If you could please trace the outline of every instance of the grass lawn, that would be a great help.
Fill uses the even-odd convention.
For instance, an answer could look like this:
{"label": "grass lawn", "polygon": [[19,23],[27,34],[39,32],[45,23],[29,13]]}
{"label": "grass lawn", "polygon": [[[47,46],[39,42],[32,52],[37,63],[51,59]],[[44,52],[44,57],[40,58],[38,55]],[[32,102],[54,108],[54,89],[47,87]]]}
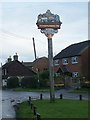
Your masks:
{"label": "grass lawn", "polygon": [[41,88],[39,89],[35,88],[37,89],[27,88],[16,88],[12,90],[19,92],[17,91],[25,92],[23,91],[28,92],[48,92],[49,90],[50,89],[45,89]]}
{"label": "grass lawn", "polygon": [[[40,113],[42,119],[43,118],[88,118],[88,101],[81,100],[83,101],[75,100],[59,100],[59,99],[54,102],[56,103],[50,103],[49,100],[37,100],[33,101],[34,104],[37,108],[37,112]],[[33,114],[30,108],[30,107],[27,102],[25,102],[21,104],[20,107],[19,112],[18,110],[18,115],[19,119],[20,117],[23,118],[30,118],[34,115]]]}
{"label": "grass lawn", "polygon": [[33,118],[33,112],[31,110],[30,106],[28,106],[28,102],[24,102],[20,104],[20,107],[18,111],[17,112],[17,118]]}
{"label": "grass lawn", "polygon": [[89,89],[85,88],[80,88],[82,89],[75,89],[70,92],[73,93],[88,93],[86,94],[90,93],[90,89],[88,88]]}

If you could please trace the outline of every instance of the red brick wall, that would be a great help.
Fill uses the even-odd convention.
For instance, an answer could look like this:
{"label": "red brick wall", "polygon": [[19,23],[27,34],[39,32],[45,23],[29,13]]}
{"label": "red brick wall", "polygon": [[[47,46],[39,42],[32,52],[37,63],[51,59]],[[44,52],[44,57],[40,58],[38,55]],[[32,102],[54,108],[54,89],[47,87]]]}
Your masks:
{"label": "red brick wall", "polygon": [[[79,72],[80,75],[81,73],[81,56],[78,56],[78,63],[74,64],[72,64],[72,57],[68,58],[68,64],[66,65],[69,69],[71,72]],[[61,67],[63,64],[62,62]],[[61,59],[61,61],[62,61],[62,60]],[[61,63],[61,62],[60,61],[60,63]]]}
{"label": "red brick wall", "polygon": [[32,70],[36,72],[38,71],[35,69],[39,69],[39,72],[41,72],[47,69],[48,69],[48,59],[47,58],[44,58],[36,60],[34,64],[33,63],[33,67]]}
{"label": "red brick wall", "polygon": [[67,65],[70,69],[72,72],[77,72],[81,73],[81,56],[78,56],[78,63],[74,64],[72,64],[72,59],[71,61],[72,57],[70,58],[69,59],[69,64]]}
{"label": "red brick wall", "polygon": [[81,58],[82,56],[82,76],[85,77],[86,77],[86,79],[90,80],[90,74],[89,76],[90,72],[89,74],[90,70],[90,47],[83,52]]}
{"label": "red brick wall", "polygon": [[[89,75],[90,71],[90,46],[88,50],[87,48],[86,50],[82,52],[81,56],[78,56],[78,63],[74,64],[72,64],[72,60],[70,59],[73,57],[68,58],[68,64],[66,66],[73,72],[79,72],[79,74],[80,76],[89,77],[88,79],[90,80],[90,73]],[[61,65],[60,63],[61,67],[63,64],[61,59],[60,61]]]}

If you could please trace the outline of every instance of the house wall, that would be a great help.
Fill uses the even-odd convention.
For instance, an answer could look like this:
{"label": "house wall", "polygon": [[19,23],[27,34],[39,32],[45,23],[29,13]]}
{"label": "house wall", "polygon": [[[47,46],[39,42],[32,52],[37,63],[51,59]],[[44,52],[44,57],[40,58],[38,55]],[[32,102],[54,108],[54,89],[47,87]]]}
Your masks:
{"label": "house wall", "polygon": [[86,80],[90,80],[90,73],[89,75],[90,71],[90,47],[84,51],[81,56],[82,60],[82,67],[81,65],[82,69],[82,76],[86,78]]}
{"label": "house wall", "polygon": [[78,56],[78,63],[72,64],[72,63],[71,59],[73,58],[69,58],[69,64],[67,65],[70,69],[72,72],[79,72],[80,75],[81,71],[81,56]]}
{"label": "house wall", "polygon": [[[69,57],[68,60],[68,64],[65,65],[69,68],[69,70],[72,72],[79,72],[80,75],[81,73],[81,56],[78,56],[78,63],[72,64],[72,57]],[[61,63],[60,66],[62,66],[63,65],[62,60],[61,58],[60,63]]]}
{"label": "house wall", "polygon": [[[90,80],[90,73],[89,75],[90,71],[90,61],[89,63],[90,59],[90,47],[88,48],[87,48],[81,52],[81,56],[77,56],[78,58],[78,63],[72,64],[72,57],[69,57],[68,60],[68,64],[65,65],[69,68],[69,70],[72,72],[78,72],[79,74],[79,76],[84,77],[86,77],[86,79]],[[62,63],[63,59],[60,59],[59,62],[60,66],[63,66],[63,61]],[[74,55],[73,57],[75,57]]]}
{"label": "house wall", "polygon": [[48,69],[48,59],[46,58],[42,58],[44,59],[36,59],[38,60],[34,63],[36,64],[33,64],[32,70],[36,72],[43,72],[43,71]]}

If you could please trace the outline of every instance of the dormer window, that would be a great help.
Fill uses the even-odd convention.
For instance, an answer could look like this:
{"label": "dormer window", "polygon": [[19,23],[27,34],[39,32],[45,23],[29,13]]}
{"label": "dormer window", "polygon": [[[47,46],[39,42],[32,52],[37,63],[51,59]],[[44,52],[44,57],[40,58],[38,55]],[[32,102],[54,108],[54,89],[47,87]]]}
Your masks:
{"label": "dormer window", "polygon": [[72,57],[72,64],[74,64],[78,63],[78,57],[76,56],[74,57]]}
{"label": "dormer window", "polygon": [[68,63],[68,58],[64,58],[62,59],[63,65],[69,64]]}

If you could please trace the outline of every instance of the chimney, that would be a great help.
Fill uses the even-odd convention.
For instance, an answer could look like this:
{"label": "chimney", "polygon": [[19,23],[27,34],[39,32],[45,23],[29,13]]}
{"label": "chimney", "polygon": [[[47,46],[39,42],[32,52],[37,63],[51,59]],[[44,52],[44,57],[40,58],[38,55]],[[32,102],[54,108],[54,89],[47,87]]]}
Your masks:
{"label": "chimney", "polygon": [[11,56],[8,56],[10,57],[6,60],[9,62],[13,61],[12,60]]}
{"label": "chimney", "polygon": [[13,56],[13,60],[15,61],[18,60],[18,56],[16,52],[16,55]]}

